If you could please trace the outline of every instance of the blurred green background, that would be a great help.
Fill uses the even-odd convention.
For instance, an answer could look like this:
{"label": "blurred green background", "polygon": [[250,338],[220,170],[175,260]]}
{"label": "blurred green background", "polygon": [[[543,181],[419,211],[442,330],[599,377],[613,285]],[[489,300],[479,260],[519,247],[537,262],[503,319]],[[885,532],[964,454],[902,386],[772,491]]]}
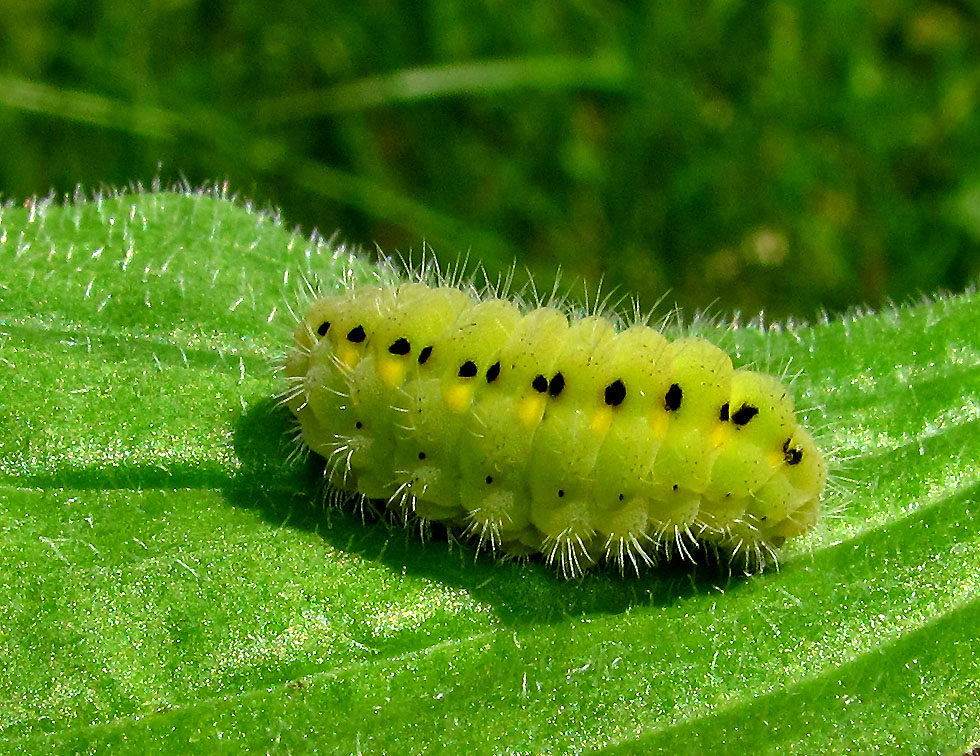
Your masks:
{"label": "blurred green background", "polygon": [[164,0],[4,0],[0,5],[0,189],[5,199],[152,182],[227,183],[231,191],[282,211],[286,224],[403,254],[428,242],[445,262],[464,252],[496,274],[517,262],[548,283],[560,265],[567,280],[604,281],[651,304],[669,288],[668,301],[690,308],[812,318],[821,306],[833,311],[967,286],[980,273],[980,3],[890,0],[605,2],[601,0],[427,0],[355,3]]}

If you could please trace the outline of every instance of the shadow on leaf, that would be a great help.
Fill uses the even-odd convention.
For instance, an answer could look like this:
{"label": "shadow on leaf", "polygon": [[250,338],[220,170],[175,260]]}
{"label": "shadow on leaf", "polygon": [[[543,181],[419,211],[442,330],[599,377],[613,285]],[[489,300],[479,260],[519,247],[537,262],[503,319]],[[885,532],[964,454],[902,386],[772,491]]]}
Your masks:
{"label": "shadow on leaf", "polygon": [[270,398],[254,404],[241,417],[235,431],[235,448],[241,462],[240,471],[224,492],[230,503],[253,510],[272,525],[314,532],[332,547],[384,565],[394,572],[444,583],[463,590],[493,607],[498,617],[510,626],[549,623],[586,615],[624,613],[636,606],[667,606],[705,594],[736,589],[747,579],[730,571],[727,564],[706,551],[696,554],[697,564],[675,559],[641,572],[639,576],[629,573],[622,575],[607,567],[595,568],[579,579],[566,580],[539,560],[496,559],[485,550],[479,554],[474,544],[459,540],[454,532],[438,524],[401,526],[384,517],[383,506],[359,508],[352,499],[342,506],[324,505],[327,498],[323,481],[324,460],[314,455],[292,456],[294,424],[289,412]]}

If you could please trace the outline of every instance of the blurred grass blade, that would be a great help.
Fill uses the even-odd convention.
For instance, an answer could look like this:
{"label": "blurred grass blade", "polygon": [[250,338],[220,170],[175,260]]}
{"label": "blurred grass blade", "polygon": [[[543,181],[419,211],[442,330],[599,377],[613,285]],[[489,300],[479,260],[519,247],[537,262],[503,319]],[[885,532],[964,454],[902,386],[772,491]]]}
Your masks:
{"label": "blurred grass blade", "polygon": [[26,111],[133,133],[138,135],[168,140],[175,138],[180,129],[178,119],[168,111],[150,106],[127,103],[92,93],[56,87],[52,85],[4,75],[0,80],[0,105]]}
{"label": "blurred grass blade", "polygon": [[255,110],[259,123],[278,123],[340,112],[362,110],[399,103],[453,96],[470,96],[495,92],[507,92],[535,89],[547,91],[576,89],[623,92],[627,90],[630,79],[630,68],[625,59],[619,55],[608,54],[590,58],[577,58],[562,56],[530,57],[428,66],[398,71],[390,74],[366,77],[314,91],[266,99],[256,104]]}
{"label": "blurred grass blade", "polygon": [[247,162],[253,170],[266,175],[279,175],[310,194],[328,198],[339,205],[350,206],[408,229],[427,229],[424,241],[430,244],[449,243],[456,238],[467,238],[475,251],[487,262],[493,261],[498,269],[505,268],[518,258],[519,249],[499,235],[469,224],[360,175],[290,153],[287,144],[275,138],[256,136],[241,124],[209,108],[188,107],[181,113],[125,102],[91,93],[66,90],[40,83],[7,77],[0,79],[0,105],[108,128],[169,140],[179,136],[190,137],[209,144],[215,152],[227,154],[230,159]]}

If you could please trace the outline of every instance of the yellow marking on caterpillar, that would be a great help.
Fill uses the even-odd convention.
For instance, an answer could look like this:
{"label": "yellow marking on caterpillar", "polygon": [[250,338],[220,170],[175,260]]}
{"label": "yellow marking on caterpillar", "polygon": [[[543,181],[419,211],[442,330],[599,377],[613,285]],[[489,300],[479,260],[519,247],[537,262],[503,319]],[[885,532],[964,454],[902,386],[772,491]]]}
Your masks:
{"label": "yellow marking on caterpillar", "polygon": [[403,382],[405,375],[405,361],[400,359],[382,358],[379,361],[378,371],[382,381],[387,387],[392,388],[399,386]]}
{"label": "yellow marking on caterpillar", "polygon": [[470,407],[473,398],[474,386],[470,383],[452,385],[445,389],[443,393],[445,403],[450,410],[459,413],[466,411]]}
{"label": "yellow marking on caterpillar", "polygon": [[592,415],[590,422],[590,429],[598,436],[605,436],[611,426],[612,420],[612,410],[608,407],[602,407]]}
{"label": "yellow marking on caterpillar", "polygon": [[545,401],[544,395],[539,394],[522,397],[519,401],[517,407],[517,416],[518,420],[524,427],[531,428],[535,427],[540,423],[543,412]]}
{"label": "yellow marking on caterpillar", "polygon": [[666,412],[657,410],[652,413],[648,418],[648,422],[652,432],[657,439],[662,439],[666,436],[669,425],[669,419]]}
{"label": "yellow marking on caterpillar", "polygon": [[360,350],[355,347],[349,346],[339,346],[336,351],[336,356],[339,361],[351,368],[355,367],[361,359]]}
{"label": "yellow marking on caterpillar", "polygon": [[726,443],[731,438],[732,430],[729,423],[719,423],[712,431],[708,441],[715,447],[719,447]]}

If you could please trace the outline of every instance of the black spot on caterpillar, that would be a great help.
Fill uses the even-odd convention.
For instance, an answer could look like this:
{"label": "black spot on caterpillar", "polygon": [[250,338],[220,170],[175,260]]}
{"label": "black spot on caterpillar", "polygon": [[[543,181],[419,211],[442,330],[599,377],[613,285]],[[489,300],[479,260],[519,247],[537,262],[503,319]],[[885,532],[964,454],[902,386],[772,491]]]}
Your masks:
{"label": "black spot on caterpillar", "polygon": [[486,379],[487,383],[491,383],[495,381],[498,377],[500,372],[500,365],[499,361],[493,364],[487,371],[486,375]]}
{"label": "black spot on caterpillar", "polygon": [[612,406],[619,406],[626,399],[626,388],[621,380],[617,380],[607,386],[604,392],[604,400],[607,405]]}
{"label": "black spot on caterpillar", "polygon": [[[797,423],[793,403],[781,382],[771,375],[733,367],[730,357],[706,340],[692,337],[669,341],[655,329],[638,324],[619,330],[598,315],[575,319],[550,306],[524,310],[513,302],[454,287],[409,284],[363,286],[315,300],[299,324],[284,370],[290,384],[284,400],[298,419],[305,444],[326,459],[330,484],[372,499],[385,499],[392,510],[457,527],[505,555],[541,554],[569,577],[604,559],[638,570],[664,553],[685,553],[694,540],[760,567],[786,539],[804,534],[816,523],[827,467],[810,434]],[[416,360],[406,359],[414,345],[423,345]]]}
{"label": "black spot on caterpillar", "polygon": [[549,395],[553,397],[558,397],[563,391],[565,384],[564,376],[559,372],[549,381],[548,390]]}

